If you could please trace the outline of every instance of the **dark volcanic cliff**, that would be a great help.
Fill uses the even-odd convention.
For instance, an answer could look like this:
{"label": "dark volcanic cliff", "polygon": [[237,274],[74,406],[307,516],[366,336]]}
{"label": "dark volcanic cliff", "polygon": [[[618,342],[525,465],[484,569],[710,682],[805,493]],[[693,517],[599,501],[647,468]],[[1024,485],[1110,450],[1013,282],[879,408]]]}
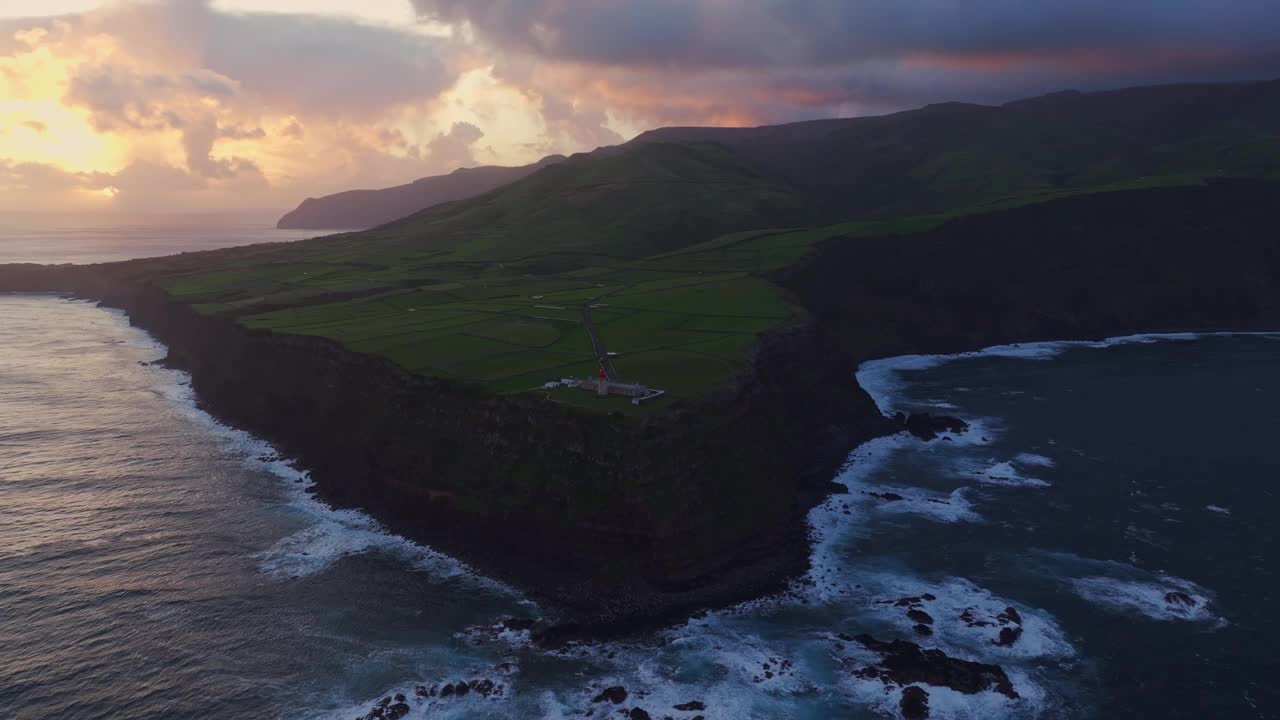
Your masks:
{"label": "dark volcanic cliff", "polygon": [[1016,209],[956,219],[932,231],[910,236],[827,242],[808,261],[783,273],[779,278],[859,360],[901,354],[968,351],[995,344],[1052,339],[1087,339],[1159,330],[1280,328],[1280,205],[1280,183],[1250,180],[1219,180],[1202,187],[1176,187],[1082,195]]}
{"label": "dark volcanic cliff", "polygon": [[171,362],[189,370],[201,401],[216,415],[272,441],[312,471],[320,493],[337,504],[364,507],[399,533],[436,545],[565,609],[589,631],[617,631],[776,589],[808,563],[803,513],[830,490],[830,479],[852,446],[893,428],[853,380],[857,360],[899,353],[971,350],[997,342],[1096,337],[1146,330],[1218,327],[1280,327],[1280,251],[1275,242],[1280,184],[1220,181],[1206,186],[1089,195],[954,221],[920,236],[826,241],[812,259],[778,278],[807,309],[807,321],[764,335],[746,370],[728,389],[658,417],[643,419],[589,414],[527,396],[495,396],[473,387],[415,376],[384,360],[347,351],[328,341],[249,330],[178,305],[146,280],[145,264],[75,267],[0,266],[0,290],[72,292],[127,309],[132,320],[169,345]]}
{"label": "dark volcanic cliff", "polygon": [[268,439],[311,471],[322,497],[339,505],[363,507],[397,532],[448,551],[567,610],[583,632],[613,632],[781,589],[786,579],[806,569],[808,550],[802,516],[831,489],[830,479],[855,443],[894,429],[855,384],[852,362],[818,329],[801,323],[765,336],[744,372],[730,388],[651,420],[597,415],[527,396],[495,396],[478,388],[414,375],[382,359],[350,352],[327,340],[249,331],[226,320],[205,317],[169,300],[162,290],[126,279],[127,267],[45,268],[0,268],[0,286],[9,290],[58,289],[127,309],[131,320],[168,345],[170,363],[188,370],[202,405],[226,421]]}

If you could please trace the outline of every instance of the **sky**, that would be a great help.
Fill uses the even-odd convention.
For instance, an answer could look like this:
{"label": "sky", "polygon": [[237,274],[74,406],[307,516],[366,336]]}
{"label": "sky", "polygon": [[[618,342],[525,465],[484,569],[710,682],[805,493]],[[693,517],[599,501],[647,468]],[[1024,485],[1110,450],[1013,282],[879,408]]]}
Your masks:
{"label": "sky", "polygon": [[1088,90],[1172,82],[1280,78],[1280,3],[1273,0],[545,0],[0,0],[0,211],[290,208],[303,198],[359,187],[384,187],[469,165],[530,163],[550,153],[570,153],[625,141],[646,129],[670,125],[752,125],[883,113],[949,100],[995,103],[1062,89]]}

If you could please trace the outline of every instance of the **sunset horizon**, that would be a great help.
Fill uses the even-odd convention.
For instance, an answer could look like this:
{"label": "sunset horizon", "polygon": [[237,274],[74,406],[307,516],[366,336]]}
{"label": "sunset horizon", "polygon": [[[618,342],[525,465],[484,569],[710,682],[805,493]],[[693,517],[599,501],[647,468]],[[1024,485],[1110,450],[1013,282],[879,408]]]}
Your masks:
{"label": "sunset horizon", "polygon": [[625,142],[645,130],[672,125],[748,126],[887,113],[943,101],[998,103],[1060,90],[1094,90],[1162,83],[1259,80],[1280,76],[1280,41],[1268,30],[1276,12],[1263,3],[1145,2],[1160,13],[1054,0],[1033,11],[992,0],[963,11],[931,2],[864,5],[767,3],[747,7],[711,0],[644,5],[531,2],[220,0],[10,0],[0,11],[0,209],[148,210],[291,207],[303,199],[354,188],[380,188],[476,165],[521,166],[552,154],[570,154]]}

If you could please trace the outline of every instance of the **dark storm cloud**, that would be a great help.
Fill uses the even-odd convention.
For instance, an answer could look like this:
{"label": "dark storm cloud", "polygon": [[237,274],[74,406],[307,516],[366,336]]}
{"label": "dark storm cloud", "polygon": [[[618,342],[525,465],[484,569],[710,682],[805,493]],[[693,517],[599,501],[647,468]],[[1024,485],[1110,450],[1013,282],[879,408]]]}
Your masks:
{"label": "dark storm cloud", "polygon": [[968,54],[1054,54],[1089,51],[1135,51],[1145,48],[1213,45],[1245,52],[1272,49],[1280,40],[1280,4],[1270,0],[1044,0],[722,0],[648,0],[641,2],[594,0],[412,0],[423,18],[447,22],[467,22],[484,37],[511,47],[559,59],[604,64],[644,64],[741,68],[850,62],[917,53]]}
{"label": "dark storm cloud", "polygon": [[995,102],[1065,88],[1092,89],[1137,84],[1207,80],[1259,79],[1280,75],[1280,3],[1273,0],[948,0],[656,0],[413,0],[421,18],[466,25],[495,53],[592,70],[619,95],[651,100],[652,117],[666,121],[729,116],[724,107],[761,122],[844,113],[875,112],[949,99]]}

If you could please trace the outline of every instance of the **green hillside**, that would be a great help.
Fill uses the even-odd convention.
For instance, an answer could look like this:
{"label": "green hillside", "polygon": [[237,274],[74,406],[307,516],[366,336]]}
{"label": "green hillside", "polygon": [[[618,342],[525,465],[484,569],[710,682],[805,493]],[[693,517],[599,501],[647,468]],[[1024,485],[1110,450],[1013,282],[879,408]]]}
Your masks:
{"label": "green hillside", "polygon": [[749,129],[667,128],[644,134],[636,142],[719,142],[762,171],[785,180],[844,215],[886,217],[952,210],[1013,196],[1049,194],[1145,179],[1156,184],[1171,184],[1190,178],[1221,176],[1280,177],[1280,81],[1260,83],[1147,87],[1096,93],[1063,92],[997,106],[946,103],[886,116],[809,122]]}
{"label": "green hillside", "polygon": [[1196,184],[1218,176],[1280,177],[1280,82],[1253,85],[1141,89],[1089,95],[1065,93],[997,107],[950,104],[889,116],[750,129],[672,129],[651,133],[625,146],[579,155],[484,195],[431,208],[376,229],[295,243],[237,249],[154,261],[138,266],[177,299],[207,314],[225,315],[256,330],[327,337],[357,351],[385,357],[414,372],[482,385],[498,393],[527,392],[555,379],[594,374],[597,360],[582,317],[586,309],[622,377],[669,391],[661,401],[638,408],[623,400],[598,400],[580,391],[552,391],[549,398],[599,409],[645,412],[717,388],[741,366],[757,336],[800,312],[766,276],[803,258],[823,238],[905,235],[935,227],[953,218],[1075,194],[1148,186]]}

